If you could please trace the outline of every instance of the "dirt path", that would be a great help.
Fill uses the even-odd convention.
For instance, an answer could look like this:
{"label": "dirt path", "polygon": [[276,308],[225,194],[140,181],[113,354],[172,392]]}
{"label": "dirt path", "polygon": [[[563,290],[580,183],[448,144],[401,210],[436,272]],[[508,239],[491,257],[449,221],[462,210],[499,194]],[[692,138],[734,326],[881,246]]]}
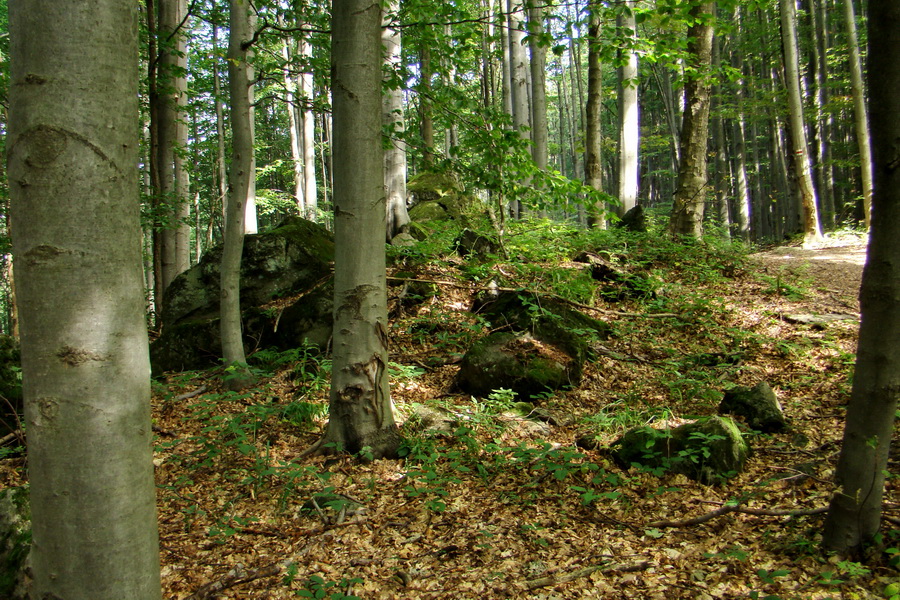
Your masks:
{"label": "dirt path", "polygon": [[768,251],[752,255],[752,259],[757,263],[763,274],[777,278],[780,284],[806,288],[813,292],[807,299],[810,305],[809,311],[819,313],[859,313],[858,296],[866,254],[866,237],[852,236],[830,237],[820,248],[806,249],[799,246],[781,246]]}

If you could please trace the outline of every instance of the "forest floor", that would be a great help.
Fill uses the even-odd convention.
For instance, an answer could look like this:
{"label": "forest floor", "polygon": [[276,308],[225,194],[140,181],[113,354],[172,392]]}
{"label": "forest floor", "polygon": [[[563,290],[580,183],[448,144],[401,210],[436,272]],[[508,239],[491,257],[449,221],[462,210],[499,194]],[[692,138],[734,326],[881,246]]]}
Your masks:
{"label": "forest floor", "polygon": [[[594,297],[582,266],[557,258],[541,264],[536,248],[546,255],[563,233],[554,231],[513,251],[517,260],[479,265],[449,254],[433,261],[413,252],[394,256],[394,265],[438,284],[440,294],[421,304],[405,307],[391,287],[393,398],[399,423],[425,405],[454,416],[455,428],[443,433],[424,432],[414,418],[401,427],[407,440],[402,459],[367,462],[351,456],[298,457],[319,435],[326,419],[329,362],[307,348],[288,355],[257,352],[256,362],[268,375],[256,389],[240,394],[221,391],[221,370],[174,374],[154,384],[154,423],[158,436],[155,457],[165,598],[552,599],[881,598],[886,585],[900,581],[891,553],[900,535],[900,487],[895,477],[888,477],[883,545],[854,560],[822,555],[819,542],[840,442],[858,329],[858,289],[866,247],[858,235],[837,239],[814,251],[786,245],[748,256],[737,249],[689,248],[636,237],[611,241],[612,253],[659,284],[658,294],[610,303]],[[482,400],[461,394],[453,384],[460,354],[486,327],[470,311],[473,294],[493,276],[522,288],[569,292],[586,313],[612,324],[615,334],[598,346],[580,387],[545,398],[541,406],[557,416],[552,424],[514,416],[503,393]],[[745,471],[719,486],[705,486],[680,475],[618,469],[602,449],[629,428],[648,423],[666,427],[715,412],[724,388],[754,385],[762,380],[774,388],[792,427],[783,434],[746,433],[754,452]],[[24,477],[21,462],[7,458],[0,469],[0,486],[20,484]],[[586,431],[596,436],[601,449],[586,451],[574,444]],[[823,322],[807,322],[802,315],[832,315]]]}

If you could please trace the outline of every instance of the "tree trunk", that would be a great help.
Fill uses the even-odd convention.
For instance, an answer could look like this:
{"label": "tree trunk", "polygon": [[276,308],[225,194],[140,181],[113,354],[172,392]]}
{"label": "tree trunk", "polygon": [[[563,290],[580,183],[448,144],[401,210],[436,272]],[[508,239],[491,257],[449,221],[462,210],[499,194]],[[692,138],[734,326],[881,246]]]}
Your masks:
{"label": "tree trunk", "polygon": [[250,50],[243,44],[251,39],[254,31],[255,14],[248,0],[230,0],[228,64],[232,130],[232,153],[229,174],[229,191],[226,207],[225,231],[220,270],[220,321],[223,357],[225,364],[237,368],[226,381],[231,387],[238,390],[249,382],[248,374],[244,370],[246,360],[242,336],[240,298],[240,272],[245,226],[246,205],[255,179],[252,101],[252,87],[253,71],[250,62]]}
{"label": "tree trunk", "polygon": [[406,187],[407,172],[406,145],[402,138],[405,128],[403,112],[403,90],[399,80],[401,76],[398,72],[402,63],[401,40],[400,30],[390,26],[397,17],[399,10],[399,0],[392,0],[384,6],[384,26],[382,30],[382,41],[385,51],[384,60],[388,79],[383,97],[383,122],[389,133],[384,154],[384,179],[386,198],[386,238],[389,243],[397,234],[407,230],[410,219],[407,212],[406,201],[407,192]]}
{"label": "tree trunk", "polygon": [[[600,55],[602,49],[600,37],[600,11],[602,6],[598,0],[593,0],[588,4],[589,16],[588,41],[588,83],[586,115],[585,185],[602,192],[602,140],[601,119],[602,97],[602,75]],[[606,225],[605,207],[591,202],[588,206],[588,226],[604,229]]]}
{"label": "tree trunk", "polygon": [[[735,218],[736,232],[740,238],[746,242],[750,241],[751,231],[752,201],[746,166],[747,162],[745,154],[746,144],[744,101],[744,90],[745,82],[742,55],[743,49],[739,43],[742,22],[740,6],[735,6],[734,15],[735,32],[732,37],[732,42],[736,47],[731,50],[731,66],[740,75],[735,84],[735,93],[736,113],[732,125],[732,142],[734,161],[735,165],[734,170],[737,180],[736,191],[736,205]],[[756,171],[759,171],[758,161],[756,157]],[[758,157],[758,153],[754,145],[754,155]]]}
{"label": "tree trunk", "polygon": [[431,79],[433,74],[431,50],[427,43],[422,42],[419,49],[420,67],[419,98],[420,130],[423,144],[422,157],[425,168],[429,169],[433,167],[434,161],[434,129],[431,90]]}
{"label": "tree trunk", "polygon": [[851,88],[853,98],[855,119],[854,123],[860,158],[861,173],[863,188],[863,202],[866,228],[870,226],[873,185],[872,181],[873,173],[869,127],[864,92],[862,68],[856,29],[856,22],[852,0],[843,0],[845,7],[844,15],[849,39]]}
{"label": "tree trunk", "polygon": [[324,451],[362,452],[374,458],[395,456],[401,439],[392,415],[387,363],[388,324],[386,307],[384,166],[382,140],[382,102],[381,95],[383,52],[381,38],[382,14],[380,4],[365,0],[334,0],[332,21],[332,67],[334,130],[334,151],[335,271],[333,361],[329,421],[319,447]]}
{"label": "tree trunk", "polygon": [[[509,35],[510,69],[512,110],[513,124],[523,139],[529,140],[530,113],[528,89],[528,63],[524,45],[525,35],[525,15],[523,7],[523,0],[507,0]],[[524,212],[524,204],[517,198],[510,198],[510,213],[513,218],[520,218]],[[524,186],[529,184],[528,180],[518,182]]]}
{"label": "tree trunk", "polygon": [[620,203],[618,211],[621,216],[637,204],[639,184],[639,146],[640,134],[639,129],[640,121],[638,97],[638,55],[633,47],[637,40],[636,22],[634,14],[635,0],[625,0],[623,13],[619,21],[620,35],[629,40],[626,47],[621,51],[624,55],[623,63],[618,72],[620,89],[619,96],[619,121],[620,125],[618,195]]}
{"label": "tree trunk", "polygon": [[157,45],[159,53],[157,64],[158,107],[154,113],[158,120],[158,149],[156,165],[159,171],[157,193],[164,217],[161,224],[160,241],[161,278],[162,288],[156,292],[160,298],[176,276],[190,267],[190,226],[188,221],[190,214],[190,204],[186,188],[186,174],[181,154],[187,143],[185,121],[187,57],[184,30],[187,0],[158,0],[158,22]]}
{"label": "tree trunk", "polygon": [[[314,221],[318,220],[318,187],[316,173],[317,173],[315,151],[315,115],[312,109],[312,104],[314,97],[314,78],[311,65],[308,70],[304,71],[299,78],[299,94],[303,102],[304,106],[300,113],[299,123],[300,131],[300,144],[303,167],[303,194],[305,210],[304,216],[307,220]],[[312,47],[308,40],[300,38],[299,43],[299,53],[308,62],[312,62]]]}
{"label": "tree trunk", "polygon": [[789,118],[794,164],[794,173],[798,184],[802,211],[802,226],[805,244],[812,244],[822,240],[822,235],[818,214],[816,193],[814,188],[805,126],[803,116],[803,105],[801,95],[796,28],[796,0],[780,0],[781,29],[783,46],[785,73],[785,82],[788,94]]}
{"label": "tree trunk", "polygon": [[298,85],[297,78],[294,74],[293,53],[291,49],[292,39],[284,37],[282,48],[282,57],[284,61],[283,75],[285,90],[285,108],[288,115],[288,129],[291,152],[294,200],[300,215],[306,216],[307,212],[304,184],[304,159],[302,150],[301,133],[300,100],[297,92]]}
{"label": "tree trunk", "polygon": [[159,599],[161,595],[150,411],[150,371],[144,308],[138,173],[138,76],[137,3],[103,0],[77,6],[52,0],[20,0],[9,4],[11,40],[10,115],[7,147],[16,279],[21,323],[22,367],[32,524],[33,597],[84,600]]}
{"label": "tree trunk", "polygon": [[[215,102],[216,124],[216,145],[217,149],[216,162],[216,179],[218,194],[218,202],[221,209],[221,214],[223,225],[228,191],[226,155],[225,123],[224,116],[224,104],[222,100],[221,81],[218,61],[212,66]],[[212,31],[214,53],[218,56],[217,27],[213,24]],[[213,213],[211,209],[209,218],[213,220]]]}
{"label": "tree trunk", "polygon": [[900,266],[896,259],[900,237],[900,151],[897,144],[900,134],[900,27],[900,5],[894,0],[869,0],[869,57],[868,74],[874,170],[874,190],[870,241],[860,297],[862,314],[855,372],[840,457],[835,475],[838,490],[832,499],[825,526],[824,541],[825,547],[843,554],[859,549],[874,538],[880,527],[884,483],[900,385],[900,317],[897,299],[900,295]]}
{"label": "tree trunk", "polygon": [[699,239],[702,235],[702,224],[707,193],[707,155],[710,95],[709,75],[712,61],[713,27],[715,6],[714,2],[708,1],[691,7],[690,12],[693,22],[688,29],[687,61],[685,79],[685,91],[686,101],[682,121],[682,131],[680,141],[680,161],[672,214],[669,227],[672,234],[688,236]]}
{"label": "tree trunk", "polygon": [[541,37],[544,32],[543,20],[544,16],[544,7],[534,4],[528,8],[530,62],[532,89],[531,116],[531,133],[533,142],[532,151],[532,157],[539,169],[546,170],[548,162],[548,130],[546,88],[546,46],[542,45]]}

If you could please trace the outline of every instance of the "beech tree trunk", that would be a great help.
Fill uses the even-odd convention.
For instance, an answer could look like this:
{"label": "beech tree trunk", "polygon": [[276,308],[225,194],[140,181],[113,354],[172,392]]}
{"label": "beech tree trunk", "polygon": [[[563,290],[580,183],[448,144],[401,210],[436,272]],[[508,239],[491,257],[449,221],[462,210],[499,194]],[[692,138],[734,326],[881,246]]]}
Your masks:
{"label": "beech tree trunk", "polygon": [[837,488],[826,519],[824,541],[826,548],[845,554],[871,542],[880,527],[884,484],[900,385],[900,354],[896,351],[900,343],[900,266],[896,259],[900,246],[900,148],[900,96],[896,93],[900,86],[900,4],[893,0],[869,0],[869,42],[870,46],[868,79],[874,170],[874,189],[870,240],[860,296],[861,320],[856,365],[841,452],[835,476]]}
{"label": "beech tree trunk", "polygon": [[792,144],[794,172],[798,184],[802,213],[802,226],[805,244],[813,244],[823,239],[818,216],[817,200],[813,180],[808,148],[807,138],[803,115],[803,106],[801,94],[796,29],[796,0],[780,0],[781,29],[783,46],[785,73],[785,82],[788,94],[789,122]]}
{"label": "beech tree trunk", "polygon": [[89,5],[55,0],[18,0],[9,4],[11,42],[10,115],[7,145],[15,271],[21,323],[22,368],[32,520],[33,598],[77,600],[159,599],[161,595],[150,411],[150,369],[144,308],[138,173],[138,72],[137,3],[120,0],[97,0]]}
{"label": "beech tree trunk", "polygon": [[254,30],[255,12],[248,0],[230,0],[228,64],[232,130],[232,153],[229,174],[229,191],[226,207],[225,230],[220,270],[220,322],[223,358],[226,366],[237,366],[238,370],[228,380],[232,388],[240,388],[248,384],[247,373],[242,370],[246,360],[242,335],[240,301],[240,271],[247,203],[254,186],[255,172],[253,129],[252,87],[253,71],[250,61],[250,50],[244,44],[252,38]]}
{"label": "beech tree trunk", "polygon": [[160,241],[161,279],[162,289],[157,291],[160,298],[176,276],[190,267],[190,204],[187,186],[187,176],[181,152],[187,147],[186,110],[186,77],[187,57],[184,30],[186,10],[186,0],[157,0],[158,12],[158,24],[157,47],[159,52],[157,73],[158,105],[156,110],[158,139],[157,157],[158,179],[158,200],[162,206],[164,218],[161,224]]}
{"label": "beech tree trunk", "polygon": [[[522,0],[507,0],[509,35],[510,74],[513,124],[523,139],[529,140],[530,113],[528,91],[528,74],[529,68],[524,44],[526,23]],[[523,216],[524,204],[517,198],[510,198],[509,203],[510,217],[517,218]],[[519,181],[523,185],[527,185],[529,181]]]}
{"label": "beech tree trunk", "polygon": [[672,214],[669,227],[672,234],[688,236],[699,239],[702,235],[702,225],[707,194],[707,154],[710,99],[710,89],[709,76],[712,59],[715,2],[708,1],[692,6],[690,13],[694,23],[688,28],[687,64],[685,70],[685,93],[686,101],[682,121],[680,144],[680,161]]}
{"label": "beech tree trunk", "polygon": [[407,169],[406,144],[402,138],[406,126],[403,114],[403,89],[393,74],[400,68],[402,59],[400,30],[391,26],[399,10],[399,0],[391,0],[385,6],[384,25],[382,32],[382,41],[385,51],[384,60],[389,79],[383,97],[383,121],[389,134],[384,155],[384,181],[386,193],[386,239],[389,243],[396,235],[406,230],[410,221],[407,211],[406,202],[407,192],[406,187]]}
{"label": "beech tree trunk", "polygon": [[343,451],[354,453],[362,451],[374,458],[395,456],[400,442],[399,433],[393,418],[388,375],[388,323],[386,306],[384,165],[382,139],[382,104],[381,93],[383,54],[381,35],[382,12],[380,3],[369,0],[334,0],[332,17],[332,74],[334,133],[334,160],[335,269],[333,359],[329,422],[318,448],[325,452]]}
{"label": "beech tree trunk", "polygon": [[849,38],[851,89],[854,104],[855,130],[860,157],[861,176],[863,187],[863,203],[866,228],[870,227],[871,219],[871,201],[873,190],[873,172],[871,151],[870,132],[864,92],[862,68],[856,29],[856,22],[853,5],[853,0],[843,0],[845,8],[844,17]]}
{"label": "beech tree trunk", "polygon": [[[588,4],[589,16],[588,39],[588,81],[586,119],[585,184],[598,191],[602,191],[602,142],[601,121],[602,95],[602,75],[600,55],[601,51],[600,28],[601,24],[600,17],[601,3],[597,0],[593,0]],[[606,228],[605,206],[589,203],[587,210],[589,227]]]}
{"label": "beech tree trunk", "polygon": [[636,22],[634,14],[635,0],[624,0],[624,14],[620,17],[619,26],[623,37],[630,38],[629,46],[621,51],[624,55],[623,64],[619,69],[619,121],[620,129],[619,144],[618,195],[620,203],[618,210],[620,216],[636,205],[639,186],[639,169],[640,119],[638,97],[638,54],[632,47],[637,38]]}
{"label": "beech tree trunk", "polygon": [[544,15],[544,8],[537,4],[533,4],[528,8],[530,62],[532,95],[531,110],[532,157],[539,169],[543,170],[547,168],[549,136],[547,114],[546,85],[545,77],[546,73],[546,46],[542,45],[541,35],[544,31],[543,21]]}

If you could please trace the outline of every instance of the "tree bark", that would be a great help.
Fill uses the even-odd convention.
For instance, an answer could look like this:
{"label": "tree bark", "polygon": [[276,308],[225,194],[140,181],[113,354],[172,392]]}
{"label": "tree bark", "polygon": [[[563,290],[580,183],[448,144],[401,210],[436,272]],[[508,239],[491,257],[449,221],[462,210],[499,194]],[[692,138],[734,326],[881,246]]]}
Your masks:
{"label": "tree bark", "polygon": [[406,202],[407,191],[406,187],[407,169],[406,145],[403,139],[405,124],[403,113],[403,90],[401,85],[395,82],[394,74],[400,68],[402,59],[400,30],[390,26],[399,11],[399,0],[391,0],[385,6],[384,25],[382,32],[382,43],[385,49],[385,64],[389,79],[383,97],[383,121],[389,133],[384,154],[384,181],[386,193],[386,239],[389,243],[396,235],[406,230],[410,221],[407,211]]}
{"label": "tree bark", "polygon": [[900,86],[900,5],[894,0],[869,0],[869,42],[870,46],[868,78],[874,171],[874,189],[870,240],[860,296],[861,320],[856,365],[840,457],[835,475],[838,489],[832,499],[825,526],[824,543],[827,548],[844,554],[859,549],[874,538],[880,527],[884,483],[900,385],[900,357],[896,350],[900,342],[900,312],[897,300],[900,296],[900,266],[896,259],[900,242],[900,151],[900,96],[896,93]]}
{"label": "tree bark", "polygon": [[[602,85],[600,25],[600,11],[602,6],[598,0],[592,0],[588,6],[589,16],[588,39],[588,81],[586,117],[585,184],[598,191],[602,191],[602,134],[601,127]],[[605,206],[590,203],[587,210],[589,226],[602,229],[606,227]]]}
{"label": "tree bark", "polygon": [[844,17],[847,29],[849,49],[851,84],[851,90],[854,104],[855,130],[860,158],[861,175],[863,187],[863,203],[866,227],[870,227],[871,217],[871,201],[873,190],[873,173],[870,136],[870,132],[864,92],[862,68],[856,29],[856,22],[852,0],[843,0],[845,8]]}
{"label": "tree bark", "polygon": [[[530,117],[528,86],[528,62],[524,44],[526,23],[523,5],[523,0],[507,0],[509,36],[510,72],[513,125],[525,141],[531,138],[529,133]],[[516,218],[523,216],[524,204],[517,198],[511,198],[509,201],[511,217]],[[529,184],[528,180],[519,182],[524,186]]]}
{"label": "tree bark", "polygon": [[624,0],[623,13],[619,21],[620,36],[627,40],[627,46],[620,51],[624,54],[623,65],[619,69],[619,121],[620,127],[619,146],[618,195],[620,203],[618,210],[620,216],[635,206],[637,202],[639,182],[640,109],[638,99],[638,56],[633,47],[637,38],[636,22],[634,14],[635,0]]}
{"label": "tree bark", "polygon": [[220,270],[220,322],[223,358],[226,365],[238,368],[228,379],[229,386],[238,390],[249,382],[248,374],[244,369],[246,361],[242,335],[240,301],[240,275],[247,202],[252,190],[255,177],[252,94],[253,69],[250,63],[251,52],[244,44],[253,37],[255,14],[248,0],[230,0],[228,64],[232,130],[232,153],[229,174],[229,191],[226,207],[225,230]]}
{"label": "tree bark", "polygon": [[544,32],[544,8],[537,4],[531,4],[528,10],[529,42],[532,91],[531,113],[532,157],[539,169],[546,170],[548,162],[548,147],[549,137],[547,114],[546,85],[545,77],[546,73],[546,47],[542,43],[541,37]]}
{"label": "tree bark", "polygon": [[669,227],[672,234],[688,236],[698,239],[702,236],[702,226],[707,190],[707,153],[710,100],[710,70],[712,59],[713,29],[715,2],[707,1],[691,7],[692,25],[688,28],[687,63],[685,67],[685,93],[686,101],[682,121],[682,129],[680,141],[680,162],[674,197],[674,205]]}
{"label": "tree bark", "polygon": [[187,175],[181,154],[187,143],[185,117],[187,84],[185,75],[187,63],[184,30],[187,9],[185,0],[157,0],[158,12],[157,46],[159,53],[157,64],[158,107],[154,113],[157,117],[158,146],[157,150],[158,186],[158,198],[164,217],[161,224],[160,241],[161,277],[162,289],[157,291],[160,298],[176,276],[190,267],[189,227],[190,205],[186,183]]}
{"label": "tree bark", "polygon": [[43,0],[21,0],[9,4],[11,40],[10,117],[7,149],[15,271],[21,322],[22,367],[32,519],[33,598],[85,600],[157,599],[161,597],[150,410],[150,372],[144,308],[138,173],[138,83],[137,2],[101,0],[89,4]]}
{"label": "tree bark", "polygon": [[364,452],[373,458],[395,456],[401,439],[392,415],[387,366],[388,323],[386,305],[385,247],[384,241],[385,221],[381,91],[383,54],[381,38],[382,13],[380,4],[371,0],[334,0],[332,21],[332,76],[334,127],[334,200],[336,249],[335,264],[333,359],[329,420],[320,448],[324,451]]}
{"label": "tree bark", "polygon": [[785,82],[788,94],[789,118],[794,163],[794,173],[798,184],[802,211],[802,225],[805,245],[813,244],[823,239],[818,214],[816,193],[814,187],[805,126],[804,122],[800,83],[796,28],[796,0],[780,0],[779,4],[780,10],[785,72]]}

